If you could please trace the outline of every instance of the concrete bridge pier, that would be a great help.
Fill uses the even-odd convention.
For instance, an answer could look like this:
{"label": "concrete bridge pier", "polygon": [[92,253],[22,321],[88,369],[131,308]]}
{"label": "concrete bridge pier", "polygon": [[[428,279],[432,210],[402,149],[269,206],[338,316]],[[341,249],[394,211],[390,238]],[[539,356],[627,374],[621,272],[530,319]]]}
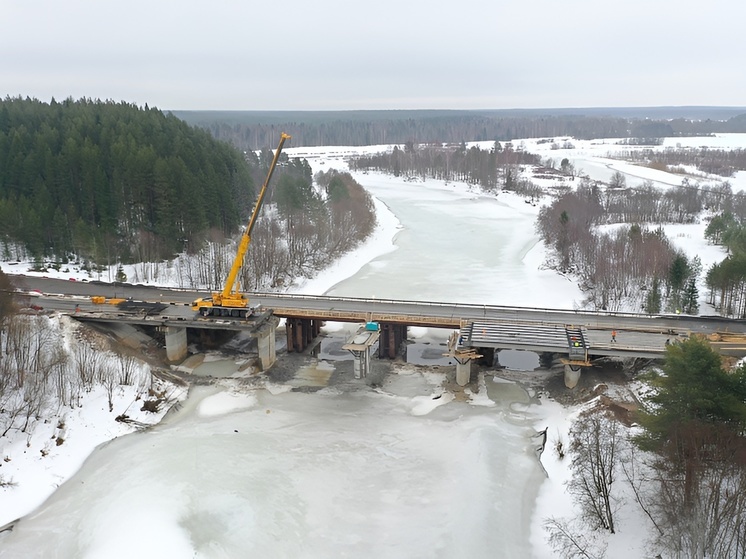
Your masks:
{"label": "concrete bridge pier", "polygon": [[564,381],[567,388],[572,389],[576,386],[579,381],[581,374],[582,367],[568,364],[564,364]]}
{"label": "concrete bridge pier", "polygon": [[343,345],[343,349],[347,349],[354,357],[353,363],[354,377],[357,379],[366,378],[370,372],[372,347],[380,339],[380,329],[368,330],[365,326],[361,326],[351,337],[345,345]]}
{"label": "concrete bridge pier", "polygon": [[302,352],[307,348],[310,343],[320,332],[322,321],[314,319],[298,318],[288,318],[286,321],[287,347],[287,352]]}
{"label": "concrete bridge pier", "polygon": [[183,361],[187,356],[187,333],[185,327],[165,326],[164,330],[167,358],[170,362],[174,363]]}
{"label": "concrete bridge pier", "polygon": [[401,344],[406,340],[407,332],[407,325],[394,323],[380,323],[379,352],[379,358],[384,358],[395,359],[401,347]]}
{"label": "concrete bridge pier", "polygon": [[267,324],[263,325],[257,333],[257,341],[258,353],[261,365],[262,371],[268,370],[276,361],[276,354],[275,339],[277,323],[271,319]]}
{"label": "concrete bridge pier", "polygon": [[471,374],[471,363],[472,359],[468,358],[467,359],[455,358],[456,362],[456,381],[459,386],[465,386],[469,383]]}
{"label": "concrete bridge pier", "polygon": [[350,350],[354,358],[353,364],[354,376],[356,379],[367,378],[370,371],[371,362],[369,348],[364,350]]}

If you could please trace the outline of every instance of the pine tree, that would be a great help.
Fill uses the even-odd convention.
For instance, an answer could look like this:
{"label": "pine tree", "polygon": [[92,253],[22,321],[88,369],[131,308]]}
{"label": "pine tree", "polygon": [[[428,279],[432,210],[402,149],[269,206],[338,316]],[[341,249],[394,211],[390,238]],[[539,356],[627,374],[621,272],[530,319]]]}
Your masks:
{"label": "pine tree", "polygon": [[694,315],[698,314],[699,310],[698,296],[699,296],[698,290],[696,284],[696,279],[692,277],[688,281],[683,294],[682,301],[682,309],[684,313]]}
{"label": "pine tree", "polygon": [[695,444],[688,436],[687,430],[701,424],[721,424],[739,431],[746,427],[746,368],[743,367],[734,373],[730,373],[722,368],[721,357],[704,339],[692,337],[679,343],[667,346],[663,374],[653,374],[650,378],[650,383],[658,389],[650,399],[650,405],[640,415],[640,421],[646,433],[637,439],[643,448],[654,450],[665,450],[671,453],[674,459],[684,461],[692,449],[687,449],[686,444]]}
{"label": "pine tree", "polygon": [[661,294],[660,283],[658,279],[654,277],[651,289],[648,292],[646,297],[645,308],[648,314],[657,314],[661,312],[662,296]]}

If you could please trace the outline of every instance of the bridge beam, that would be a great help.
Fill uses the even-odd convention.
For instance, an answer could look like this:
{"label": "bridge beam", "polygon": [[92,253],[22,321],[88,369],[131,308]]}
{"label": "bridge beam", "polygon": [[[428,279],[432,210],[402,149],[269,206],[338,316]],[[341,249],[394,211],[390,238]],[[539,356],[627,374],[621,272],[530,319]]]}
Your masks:
{"label": "bridge beam", "polygon": [[166,326],[164,331],[165,335],[165,341],[167,358],[170,362],[174,363],[183,361],[187,356],[187,332],[185,327]]}

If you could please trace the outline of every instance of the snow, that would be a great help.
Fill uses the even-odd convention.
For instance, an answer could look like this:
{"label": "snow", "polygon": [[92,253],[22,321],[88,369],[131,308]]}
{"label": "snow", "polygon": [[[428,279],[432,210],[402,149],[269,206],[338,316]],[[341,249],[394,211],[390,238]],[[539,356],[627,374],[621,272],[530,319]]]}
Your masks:
{"label": "snow", "polygon": [[[646,150],[657,152],[681,148],[742,149],[746,148],[746,134],[733,133],[708,136],[665,138],[661,146],[631,146],[620,144],[618,139],[577,140],[573,138],[555,138],[557,145],[562,146],[566,140],[573,145],[572,149],[552,149],[552,143],[537,139],[522,140],[513,144],[523,146],[527,151],[540,154],[543,158],[552,158],[558,166],[565,156],[575,167],[577,173],[585,173],[595,180],[607,181],[615,171],[620,171],[627,177],[627,186],[637,186],[648,180],[652,181],[658,188],[665,188],[681,185],[685,176],[658,170],[624,161],[613,157],[621,157],[623,153]],[[746,191],[746,172],[739,171],[732,177],[726,178],[697,172],[694,176],[688,178],[695,184],[699,181],[704,185],[728,181],[734,192]]]}
{"label": "snow", "polygon": [[[402,502],[401,482],[376,497],[380,502],[365,501],[369,514],[383,514],[380,503],[393,506],[395,525],[378,518],[374,524],[396,532],[394,541],[407,541],[410,547],[397,549],[398,557],[424,557],[424,539],[438,540],[445,533],[456,533],[467,557],[471,538],[484,537],[462,521],[472,516],[456,509],[447,518],[427,517],[430,504],[435,512],[447,509],[449,502],[464,503],[455,493],[480,494],[479,483],[492,478],[477,470],[465,477],[457,474],[478,465],[492,428],[477,412],[502,405],[488,394],[498,382],[487,383],[483,375],[466,408],[441,387],[442,375],[405,369],[388,380],[384,390],[364,396],[390,402],[391,416],[366,418],[378,442],[369,448],[356,445],[353,427],[340,439],[347,457],[373,452],[395,459],[403,453],[415,453],[428,462],[424,472],[443,468],[442,456],[458,457],[441,475],[459,480],[459,486],[427,477],[435,492],[417,482],[417,471],[398,471],[408,479],[413,492]],[[156,424],[165,415],[140,413],[138,395],[132,387],[121,387],[115,397],[115,413],[110,413],[103,387],[85,394],[80,406],[62,410],[37,426],[31,437],[20,433],[2,439],[0,475],[19,484],[17,488],[1,488],[0,526],[30,512],[71,477],[100,444],[119,438],[124,454],[134,427],[113,420],[124,411],[134,420]],[[147,557],[187,557],[193,555],[195,542],[172,521],[183,516],[190,498],[186,479],[164,480],[160,492],[142,489],[134,482],[104,502],[92,502],[85,531],[86,557],[133,557],[133,539],[147,543]],[[179,415],[181,422],[224,421],[240,413],[248,413],[253,421],[242,428],[261,441],[262,425],[285,425],[288,429],[303,428],[310,441],[315,436],[314,427],[331,418],[321,406],[330,401],[347,413],[351,422],[365,421],[365,406],[353,405],[332,387],[310,395],[290,393],[291,385],[265,383],[262,391],[247,393],[224,386],[186,399],[186,393],[173,394],[185,404]],[[570,427],[579,407],[565,407],[541,394],[525,404],[511,403],[502,415],[525,421],[537,432],[549,426],[547,445],[540,461],[547,475],[539,489],[529,524],[533,558],[553,557],[542,524],[547,517],[570,517],[574,512],[564,484],[569,476],[569,455],[560,460],[553,448],[559,439],[567,449]],[[321,294],[360,271],[368,264],[398,249],[395,239],[403,230],[393,211],[376,198],[378,225],[373,236],[354,252],[343,257],[317,277],[300,279],[290,290],[302,294]],[[612,151],[631,148],[603,141],[573,141],[575,150],[549,150],[549,146],[527,139],[522,144],[554,158],[570,157],[602,176],[617,169],[638,180],[653,180],[659,185],[680,185],[680,177],[604,157]],[[287,502],[289,515],[293,515],[292,495],[300,491],[312,517],[330,499],[342,499],[345,490],[357,495],[355,484],[366,485],[365,475],[353,475],[339,487],[339,479],[323,483],[323,463],[307,466],[299,456],[297,477],[275,498]],[[187,523],[223,522],[227,531],[248,532],[242,539],[252,539],[261,509],[229,492],[199,496],[204,517],[182,520]],[[618,535],[608,538],[607,558],[644,556],[647,527],[638,515],[621,514]],[[665,225],[667,234],[685,253],[700,255],[704,269],[723,258],[723,251],[703,241],[704,222],[691,225]],[[334,518],[338,526],[336,546],[347,551],[367,546],[382,556],[392,556],[373,530],[367,541],[352,541],[364,517]],[[344,167],[343,158],[361,148],[290,148],[291,155],[306,156],[315,168]],[[518,245],[531,247],[520,258],[525,266],[538,272],[546,256],[542,244],[532,243],[532,227],[514,227]],[[746,135],[720,135],[710,138],[685,138],[670,140],[683,145],[746,146]],[[305,553],[289,544],[274,543],[289,556],[319,557],[327,549],[316,532],[304,535],[311,546]],[[463,198],[480,196],[467,185],[431,181],[423,185],[430,196],[456,192]],[[499,194],[508,212],[521,211],[524,222],[530,224],[538,209],[511,195]],[[448,430],[449,415],[470,417],[474,436],[461,442],[451,438],[463,433]],[[271,469],[277,449],[270,440],[242,458],[263,461]],[[131,465],[109,464],[123,475],[164,475],[147,468],[134,455]],[[567,289],[551,294],[565,309],[576,305],[577,289],[567,280]],[[190,460],[185,448],[173,447],[157,430],[147,435],[183,460]],[[281,404],[281,397],[290,398],[307,411],[317,405],[318,418],[312,420]],[[86,280],[89,274],[72,266],[59,272],[51,270],[42,275]],[[409,534],[412,515],[425,515],[432,524],[421,534]],[[6,273],[29,273],[30,263],[1,263]],[[746,190],[746,173],[731,179],[734,190]],[[476,500],[474,506],[489,516],[494,505]],[[315,460],[325,452],[322,439],[315,451],[304,459]],[[222,556],[206,543],[199,556]],[[411,328],[409,337],[424,338],[428,329]],[[517,291],[508,293],[516,305],[528,304]],[[378,459],[371,453],[357,457],[358,464]],[[98,452],[90,460],[105,461],[110,454]],[[433,419],[441,412],[447,420],[442,425]],[[404,422],[404,417],[423,419],[423,423]],[[62,445],[52,444],[55,437],[65,438]],[[385,148],[376,146],[365,149],[371,153]],[[396,436],[398,444],[390,445],[389,436]],[[158,501],[162,507],[142,506]],[[64,485],[67,494],[77,489]],[[418,503],[408,508],[400,503]],[[287,524],[296,525],[290,516]]]}
{"label": "snow", "polygon": [[236,411],[240,411],[249,409],[255,406],[257,402],[255,396],[234,392],[220,392],[201,401],[198,410],[198,414],[203,417],[208,417],[226,414]]}
{"label": "snow", "polygon": [[392,241],[396,234],[401,230],[401,226],[395,215],[379,200],[374,198],[374,203],[377,219],[377,225],[371,236],[356,250],[343,256],[326,269],[313,278],[299,278],[289,291],[293,293],[312,295],[325,293],[341,279],[351,277],[361,269],[364,265],[380,256],[396,250],[395,246]]}
{"label": "snow", "polygon": [[[168,410],[164,408],[157,413],[141,411],[143,399],[142,387],[135,386],[119,386],[113,395],[114,413],[109,411],[108,396],[104,387],[99,385],[84,393],[79,403],[71,407],[60,407],[41,421],[34,423],[30,434],[13,431],[0,439],[0,474],[5,481],[17,484],[19,489],[7,488],[1,490],[0,527],[31,511],[47,499],[60,485],[74,474],[96,447],[121,436],[135,432],[136,428],[132,423],[116,422],[116,416],[125,413],[134,422],[153,425],[159,422]],[[178,401],[186,398],[186,390],[169,387],[173,400]],[[64,330],[62,335],[68,337],[76,326],[72,323],[61,321]],[[58,438],[64,441],[57,445]]]}

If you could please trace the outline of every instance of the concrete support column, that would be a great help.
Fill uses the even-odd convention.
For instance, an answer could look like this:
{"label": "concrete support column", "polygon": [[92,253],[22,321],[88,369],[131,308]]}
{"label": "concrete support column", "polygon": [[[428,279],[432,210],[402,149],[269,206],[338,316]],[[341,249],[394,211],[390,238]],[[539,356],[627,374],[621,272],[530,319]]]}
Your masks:
{"label": "concrete support column", "polygon": [[564,381],[567,388],[572,389],[576,386],[579,381],[581,374],[581,367],[574,367],[570,365],[564,365]]}
{"label": "concrete support column", "polygon": [[167,358],[169,361],[174,363],[183,361],[187,356],[187,341],[186,328],[182,327],[167,326],[165,329],[165,339]]}
{"label": "concrete support column", "polygon": [[307,321],[303,319],[296,319],[296,327],[294,331],[294,344],[296,351],[300,353],[305,350],[307,343]]}
{"label": "concrete support column", "polygon": [[287,347],[287,352],[296,352],[301,353],[306,347],[306,334],[304,331],[304,326],[305,320],[298,318],[288,318],[286,321]]}
{"label": "concrete support column", "polygon": [[313,319],[310,322],[308,332],[308,344],[310,344],[320,333],[323,322],[319,320]]}
{"label": "concrete support column", "polygon": [[286,349],[288,353],[295,351],[293,343],[294,337],[292,333],[294,328],[294,319],[288,318],[286,321]]}
{"label": "concrete support column", "polygon": [[366,378],[370,371],[370,350],[366,350],[364,351],[351,351],[354,357],[353,365],[354,375],[356,379]]}
{"label": "concrete support column", "polygon": [[276,361],[276,349],[275,344],[276,324],[271,321],[257,333],[257,341],[258,353],[261,365],[262,371],[268,370]]}
{"label": "concrete support column", "polygon": [[470,365],[471,363],[471,359],[468,359],[463,362],[461,360],[457,360],[456,367],[456,381],[459,386],[465,386],[470,382],[471,369]]}

